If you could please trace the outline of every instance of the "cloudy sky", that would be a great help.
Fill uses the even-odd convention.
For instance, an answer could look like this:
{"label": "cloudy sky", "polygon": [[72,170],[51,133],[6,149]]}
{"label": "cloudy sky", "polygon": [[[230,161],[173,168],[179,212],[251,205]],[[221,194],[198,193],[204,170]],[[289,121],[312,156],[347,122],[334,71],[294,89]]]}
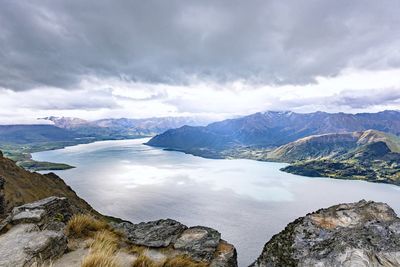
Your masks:
{"label": "cloudy sky", "polygon": [[175,1],[93,0],[32,0],[28,1],[0,0],[0,123],[33,123],[36,117],[53,116],[74,116],[89,119],[109,117],[130,117],[134,118],[156,116],[202,115],[220,118],[266,110],[289,110],[303,112],[322,110],[332,112],[358,112],[400,108],[400,0],[337,0],[333,1],[311,0],[256,0],[252,1],[230,0]]}

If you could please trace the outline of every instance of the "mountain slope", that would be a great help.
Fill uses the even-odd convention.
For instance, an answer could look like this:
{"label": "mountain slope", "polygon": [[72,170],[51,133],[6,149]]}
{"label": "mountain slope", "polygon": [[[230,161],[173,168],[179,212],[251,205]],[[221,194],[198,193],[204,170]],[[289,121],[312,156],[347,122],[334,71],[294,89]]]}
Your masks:
{"label": "mountain slope", "polygon": [[73,140],[81,137],[81,136],[71,131],[64,129],[59,128],[52,125],[0,125],[0,143],[23,144],[28,144],[46,142],[56,142],[68,140]]}
{"label": "mountain slope", "polygon": [[27,171],[19,167],[11,160],[3,157],[2,153],[0,151],[0,176],[5,182],[4,189],[6,204],[6,211],[9,211],[12,207],[52,196],[63,196],[68,198],[71,203],[83,211],[95,212],[86,201],[78,197],[74,191],[59,177],[52,173],[44,175]]}
{"label": "mountain slope", "polygon": [[201,155],[202,150],[208,151],[212,150],[216,153],[237,147],[252,147],[271,148],[286,144],[307,136],[331,133],[341,133],[367,130],[372,129],[390,133],[396,135],[400,135],[400,112],[396,111],[385,111],[377,113],[367,113],[353,114],[337,113],[333,114],[321,112],[302,114],[290,112],[272,112],[258,113],[236,119],[227,120],[210,124],[204,127],[183,127],[176,129],[170,130],[151,139],[148,143],[149,145],[180,150],[190,153]]}
{"label": "mountain slope", "polygon": [[305,137],[277,148],[268,153],[268,158],[271,159],[286,162],[311,159],[325,158],[352,157],[355,152],[345,155],[355,149],[362,150],[362,146],[375,143],[381,142],[385,144],[390,152],[399,153],[400,151],[400,138],[396,136],[378,131],[374,130],[369,130],[362,132],[344,133],[316,135]]}
{"label": "mountain slope", "polygon": [[400,154],[398,149],[400,144],[400,139],[396,136],[373,130],[369,130],[364,132],[358,132],[346,134],[331,134],[307,137],[280,147],[269,153],[267,158],[279,161],[293,162],[293,164],[282,169],[284,171],[305,176],[318,177],[326,177],[344,179],[356,179],[374,182],[379,182],[390,183],[400,185]]}

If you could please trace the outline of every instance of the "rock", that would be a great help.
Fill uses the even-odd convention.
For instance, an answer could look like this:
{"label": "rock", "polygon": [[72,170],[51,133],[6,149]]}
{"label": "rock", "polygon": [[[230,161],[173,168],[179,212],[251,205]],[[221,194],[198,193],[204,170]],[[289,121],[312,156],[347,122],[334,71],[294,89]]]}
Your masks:
{"label": "rock", "polygon": [[0,158],[4,157],[3,156],[3,154],[1,150],[0,152]]}
{"label": "rock", "polygon": [[291,223],[281,232],[273,237],[266,244],[261,255],[251,266],[267,267],[282,266],[316,266],[320,267],[343,266],[347,267],[354,266],[400,266],[400,220],[392,209],[387,204],[363,201],[355,203],[343,204],[320,210],[300,218]]}
{"label": "rock", "polygon": [[187,254],[193,259],[197,261],[203,261],[210,262],[213,258],[221,239],[221,234],[217,231],[211,228],[199,226],[189,228],[183,232],[174,244],[174,248],[178,250],[182,251]]}
{"label": "rock", "polygon": [[222,239],[220,243],[218,246],[215,254],[214,255],[214,259],[210,262],[210,267],[236,267],[237,265],[237,253],[235,247],[232,245],[223,240]]}
{"label": "rock", "polygon": [[43,260],[51,259],[62,255],[67,248],[67,240],[64,234],[60,232],[46,230],[42,231],[34,224],[21,224],[13,227],[6,233],[0,236],[0,266],[29,266],[40,259]]}
{"label": "rock", "polygon": [[63,197],[55,197],[53,196],[17,207],[12,210],[9,221],[13,224],[28,223],[36,223],[43,229],[60,230],[64,227],[66,222],[72,217],[73,213],[67,199]]}
{"label": "rock", "polygon": [[5,180],[4,178],[0,176],[0,219],[3,216],[6,210],[6,206],[5,195],[4,190]]}
{"label": "rock", "polygon": [[166,247],[175,241],[178,237],[187,227],[184,225],[174,220],[170,219],[164,219],[155,221],[139,223],[140,224],[133,224],[126,222],[120,223],[113,226],[118,229],[122,230],[126,235],[127,239],[133,244],[137,245],[141,245],[151,247]]}

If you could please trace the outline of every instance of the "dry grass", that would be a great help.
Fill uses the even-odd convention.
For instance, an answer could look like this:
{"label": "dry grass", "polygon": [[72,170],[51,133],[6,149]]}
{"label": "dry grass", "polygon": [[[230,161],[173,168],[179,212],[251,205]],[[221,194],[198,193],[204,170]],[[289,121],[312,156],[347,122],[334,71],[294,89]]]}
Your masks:
{"label": "dry grass", "polygon": [[107,223],[103,221],[96,219],[93,217],[89,215],[81,214],[77,214],[72,217],[69,221],[66,228],[66,232],[67,236],[72,237],[77,237],[75,238],[83,237],[92,236],[94,232],[104,229],[107,229],[108,227]]}
{"label": "dry grass", "polygon": [[152,260],[148,257],[142,254],[136,260],[133,264],[132,267],[207,267],[208,265],[204,263],[199,263],[192,260],[189,257],[180,255],[172,258],[169,258],[162,262],[156,262]]}
{"label": "dry grass", "polygon": [[163,265],[163,263],[159,263],[155,262],[148,257],[142,254],[136,259],[132,266],[133,267],[162,267]]}
{"label": "dry grass", "polygon": [[180,255],[172,258],[168,258],[164,263],[162,266],[163,267],[207,267],[208,265],[204,263],[199,263],[192,260],[189,257]]}
{"label": "dry grass", "polygon": [[94,234],[93,240],[90,246],[90,251],[88,255],[83,259],[81,266],[84,267],[118,267],[119,265],[116,259],[115,254],[118,248],[118,237],[113,233],[106,229],[102,229]]}
{"label": "dry grass", "polygon": [[131,245],[130,252],[134,254],[140,255],[144,254],[144,253],[148,248],[144,246],[137,245],[133,245],[132,247]]}
{"label": "dry grass", "polygon": [[118,247],[118,237],[113,233],[108,230],[103,229],[103,230],[98,231],[94,236],[94,238],[89,248],[93,251],[105,252],[109,252],[109,254],[111,254],[115,253]]}
{"label": "dry grass", "polygon": [[100,251],[95,251],[97,252],[92,252],[84,258],[81,264],[81,267],[120,267],[114,255],[106,254]]}

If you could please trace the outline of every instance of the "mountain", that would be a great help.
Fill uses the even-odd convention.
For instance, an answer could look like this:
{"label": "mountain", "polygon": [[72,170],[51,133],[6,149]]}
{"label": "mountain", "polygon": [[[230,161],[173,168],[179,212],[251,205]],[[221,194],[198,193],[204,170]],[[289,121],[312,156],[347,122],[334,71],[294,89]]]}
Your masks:
{"label": "mountain", "polygon": [[200,125],[205,121],[198,118],[184,117],[170,117],[158,118],[136,119],[105,119],[94,121],[89,121],[77,118],[63,117],[47,117],[42,119],[53,122],[54,125],[43,124],[41,125],[0,125],[0,148],[6,156],[16,161],[18,165],[31,170],[58,170],[71,168],[73,167],[66,164],[46,162],[39,162],[31,160],[31,153],[41,151],[62,148],[66,146],[92,142],[102,140],[113,140],[128,139],[146,137],[165,131],[171,128],[176,128],[186,124]]}
{"label": "mountain", "polygon": [[0,143],[7,144],[28,144],[46,142],[56,142],[68,140],[72,140],[83,137],[71,131],[50,125],[0,125]]}
{"label": "mountain", "polygon": [[285,162],[291,162],[301,160],[325,158],[351,157],[345,154],[357,148],[359,151],[367,148],[362,146],[374,143],[382,142],[386,145],[389,152],[400,153],[400,138],[396,136],[378,131],[374,130],[368,130],[363,132],[343,133],[316,135],[305,137],[277,148],[268,153],[268,158]]}
{"label": "mountain", "polygon": [[4,199],[5,199],[3,211],[8,212],[15,206],[38,200],[44,198],[52,196],[60,196],[67,197],[73,205],[83,211],[96,213],[87,202],[77,196],[75,192],[60,178],[56,175],[52,173],[46,174],[33,173],[17,166],[14,161],[13,161],[2,156],[4,155],[0,151],[0,184],[4,186]]}
{"label": "mountain", "polygon": [[400,138],[393,135],[373,130],[368,130],[363,132],[359,132],[339,134],[331,134],[312,136],[300,139],[296,141],[282,146],[268,153],[264,159],[287,162],[294,163],[282,169],[284,171],[295,174],[314,177],[327,177],[341,179],[354,179],[395,184],[400,186]]}
{"label": "mountain", "polygon": [[389,133],[396,135],[400,135],[400,112],[396,111],[386,111],[375,113],[364,113],[354,114],[317,112],[313,113],[303,114],[291,112],[270,112],[258,113],[236,119],[231,119],[213,123],[202,127],[189,127],[187,126],[176,129],[172,129],[154,137],[148,142],[148,145],[178,150],[198,155],[207,154],[219,155],[224,150],[240,147],[267,148],[274,148],[307,136],[331,133],[342,133],[360,131],[371,129]]}
{"label": "mountain", "polygon": [[139,119],[117,118],[105,119],[90,121],[77,118],[65,117],[56,117],[52,116],[41,119],[50,121],[54,123],[54,125],[60,128],[67,129],[78,134],[86,136],[90,136],[103,139],[122,139],[153,135],[164,132],[169,129],[178,128],[185,125],[197,126],[206,124],[204,119],[192,117],[160,117]]}

